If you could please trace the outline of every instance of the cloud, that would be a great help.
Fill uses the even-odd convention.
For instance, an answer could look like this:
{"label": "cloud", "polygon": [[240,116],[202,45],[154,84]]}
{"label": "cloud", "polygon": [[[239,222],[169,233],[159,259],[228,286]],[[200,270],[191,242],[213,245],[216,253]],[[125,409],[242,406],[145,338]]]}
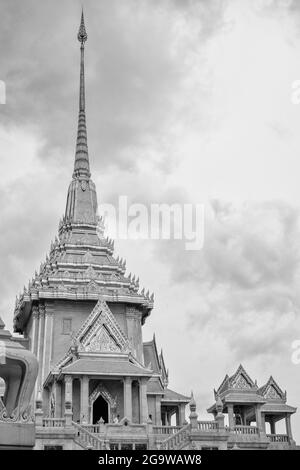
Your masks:
{"label": "cloud", "polygon": [[204,249],[198,253],[185,251],[182,245],[175,242],[171,244],[157,247],[157,257],[169,266],[171,282],[193,292],[193,298],[197,300],[197,307],[190,307],[188,326],[203,333],[203,329],[213,330],[217,336],[223,336],[229,348],[237,360],[264,355],[280,354],[283,350],[287,351],[297,329],[300,333],[300,291],[298,286],[300,273],[299,254],[299,210],[285,203],[277,201],[262,203],[248,203],[239,208],[219,201],[213,201],[207,217]]}
{"label": "cloud", "polygon": [[[190,45],[197,42],[203,48],[204,41],[220,28],[223,11],[223,2],[214,1],[204,7],[204,2],[188,2],[183,9],[180,2],[170,1],[164,3],[130,0],[126,2],[115,1],[85,2],[86,21],[89,38],[86,49],[87,112],[91,158],[94,164],[94,171],[109,165],[134,168],[137,163],[136,155],[139,151],[142,159],[145,144],[160,153],[159,164],[164,169],[164,160],[170,159],[166,146],[167,136],[176,125],[180,114],[186,114],[186,78],[192,70]],[[3,80],[7,82],[7,104],[0,118],[3,126],[20,125],[35,131],[44,144],[39,153],[40,158],[57,158],[60,165],[69,165],[74,148],[77,112],[77,99],[79,76],[79,47],[76,37],[80,8],[68,0],[38,3],[30,0],[25,1],[15,0],[11,2],[0,2],[4,27],[0,32],[0,42],[5,45],[1,55],[1,68],[4,72]],[[196,39],[201,35],[201,43]],[[13,35],[10,29],[18,33]]]}

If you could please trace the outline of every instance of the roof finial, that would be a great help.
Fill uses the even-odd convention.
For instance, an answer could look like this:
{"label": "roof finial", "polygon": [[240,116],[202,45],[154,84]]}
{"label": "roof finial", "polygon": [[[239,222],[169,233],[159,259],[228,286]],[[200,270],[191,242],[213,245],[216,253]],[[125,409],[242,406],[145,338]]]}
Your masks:
{"label": "roof finial", "polygon": [[80,81],[79,110],[78,126],[77,139],[75,161],[73,177],[77,177],[84,176],[88,178],[90,177],[89,159],[88,153],[87,138],[86,120],[85,111],[85,85],[84,62],[84,45],[87,39],[87,35],[84,20],[84,15],[82,9],[81,21],[78,34],[78,39],[81,44]]}
{"label": "roof finial", "polygon": [[82,7],[81,21],[79,30],[78,34],[78,38],[79,42],[84,43],[85,43],[88,37],[86,31],[84,19],[84,14],[83,9]]}

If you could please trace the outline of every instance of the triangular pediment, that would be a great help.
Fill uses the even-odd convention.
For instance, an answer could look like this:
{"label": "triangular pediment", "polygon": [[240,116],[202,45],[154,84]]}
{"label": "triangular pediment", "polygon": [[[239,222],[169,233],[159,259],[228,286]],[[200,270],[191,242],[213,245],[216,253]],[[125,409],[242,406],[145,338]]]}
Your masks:
{"label": "triangular pediment", "polygon": [[264,394],[264,397],[270,399],[280,399],[282,398],[273,385],[269,385],[266,390]]}
{"label": "triangular pediment", "polygon": [[240,365],[238,369],[234,375],[230,378],[230,384],[231,388],[242,390],[243,389],[252,389],[255,385],[243,367],[243,366]]}
{"label": "triangular pediment", "polygon": [[117,343],[114,338],[109,332],[106,327],[107,326],[102,325],[98,331],[90,340],[84,347],[85,352],[121,352],[121,347]]}
{"label": "triangular pediment", "polygon": [[264,398],[271,400],[285,400],[286,396],[282,389],[279,386],[275,381],[272,376],[271,376],[266,385],[261,388],[260,391]]}
{"label": "triangular pediment", "polygon": [[74,338],[78,346],[79,351],[86,352],[130,352],[132,349],[128,339],[120,327],[105,301],[99,300],[92,312],[84,323],[82,327]]}

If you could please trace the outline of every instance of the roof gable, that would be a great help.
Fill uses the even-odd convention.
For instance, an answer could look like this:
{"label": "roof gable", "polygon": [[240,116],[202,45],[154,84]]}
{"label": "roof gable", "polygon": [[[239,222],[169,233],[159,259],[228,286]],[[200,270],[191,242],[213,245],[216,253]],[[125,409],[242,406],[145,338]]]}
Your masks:
{"label": "roof gable", "polygon": [[105,301],[99,300],[91,313],[73,339],[74,344],[77,346],[79,351],[90,352],[121,352],[126,353],[130,352],[134,353],[133,349],[130,343]]}
{"label": "roof gable", "polygon": [[240,365],[235,374],[229,379],[230,387],[230,388],[237,389],[251,389],[255,387],[254,383],[247,373],[242,365]]}
{"label": "roof gable", "polygon": [[264,386],[259,389],[259,393],[265,398],[269,400],[281,400],[286,401],[286,394],[279,386],[272,376],[271,376],[268,381]]}
{"label": "roof gable", "polygon": [[144,345],[143,346],[144,358],[145,366],[157,373],[161,373],[161,369],[160,362],[157,350],[155,335],[153,335],[153,340],[142,344]]}

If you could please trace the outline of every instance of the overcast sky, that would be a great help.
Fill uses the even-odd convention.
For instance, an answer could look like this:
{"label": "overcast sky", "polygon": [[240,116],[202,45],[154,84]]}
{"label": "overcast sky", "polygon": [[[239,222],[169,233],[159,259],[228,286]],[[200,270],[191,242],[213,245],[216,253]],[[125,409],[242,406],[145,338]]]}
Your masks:
{"label": "overcast sky", "polygon": [[[291,364],[292,342],[300,337],[300,247],[299,240],[300,106],[292,103],[292,83],[300,78],[300,2],[284,0],[185,0],[85,0],[84,4],[88,37],[86,52],[87,121],[92,176],[97,186],[99,202],[116,202],[118,195],[127,195],[133,202],[204,203],[206,208],[205,242],[203,250],[189,253],[181,241],[116,241],[116,253],[127,259],[128,270],[139,276],[143,286],[155,292],[155,308],[144,329],[144,340],[150,339],[155,331],[158,345],[163,347],[166,363],[170,370],[170,387],[188,395],[194,389],[200,415],[206,418],[205,409],[213,403],[213,388],[218,387],[226,373],[233,374],[241,361],[251,377],[263,385],[272,374],[282,388],[287,389],[289,404],[300,407],[300,366]],[[71,0],[0,0],[0,79],[7,83],[7,103],[0,106],[0,143],[1,173],[0,186],[1,316],[11,329],[15,296],[28,282],[48,251],[64,209],[68,184],[72,176],[77,119],[79,67],[79,44],[76,38],[82,3]],[[300,413],[293,418],[295,436],[300,443]]]}

